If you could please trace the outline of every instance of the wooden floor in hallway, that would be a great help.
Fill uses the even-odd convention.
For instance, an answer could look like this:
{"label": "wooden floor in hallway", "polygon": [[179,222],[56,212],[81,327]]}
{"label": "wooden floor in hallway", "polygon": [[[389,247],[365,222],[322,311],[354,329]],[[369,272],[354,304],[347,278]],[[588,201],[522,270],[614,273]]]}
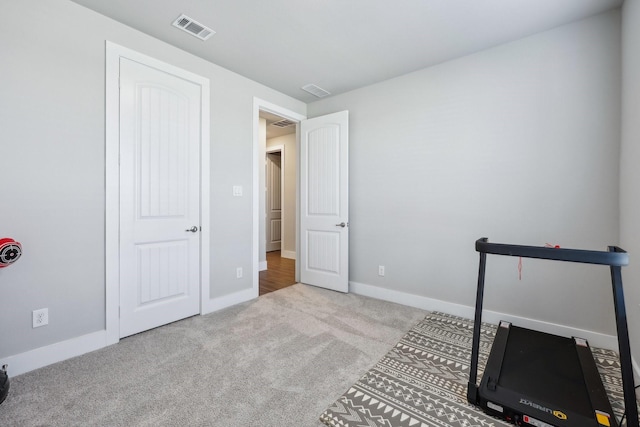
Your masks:
{"label": "wooden floor in hallway", "polygon": [[295,284],[295,260],[281,257],[281,251],[274,251],[270,252],[267,252],[267,263],[268,269],[260,272],[259,275],[259,295],[263,295],[267,293],[282,289]]}

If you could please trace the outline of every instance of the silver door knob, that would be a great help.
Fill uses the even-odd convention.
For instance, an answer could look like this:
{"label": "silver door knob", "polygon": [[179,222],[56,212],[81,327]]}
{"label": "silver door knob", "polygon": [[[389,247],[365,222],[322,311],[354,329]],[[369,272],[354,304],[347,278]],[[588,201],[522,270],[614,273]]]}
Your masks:
{"label": "silver door knob", "polygon": [[198,227],[197,226],[193,226],[189,229],[184,230],[187,232],[191,232],[196,233],[198,231]]}
{"label": "silver door knob", "polygon": [[346,223],[345,222],[341,222],[341,223],[335,225],[341,227],[343,228],[346,227]]}

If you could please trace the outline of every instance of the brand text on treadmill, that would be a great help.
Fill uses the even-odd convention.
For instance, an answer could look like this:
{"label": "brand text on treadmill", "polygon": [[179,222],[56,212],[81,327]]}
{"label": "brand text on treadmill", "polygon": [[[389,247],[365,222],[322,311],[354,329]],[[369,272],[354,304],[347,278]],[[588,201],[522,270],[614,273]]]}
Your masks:
{"label": "brand text on treadmill", "polygon": [[538,404],[527,399],[521,398],[519,404],[523,404],[542,411],[553,415],[559,419],[564,420],[568,419],[567,418],[566,414],[560,411],[551,409]]}

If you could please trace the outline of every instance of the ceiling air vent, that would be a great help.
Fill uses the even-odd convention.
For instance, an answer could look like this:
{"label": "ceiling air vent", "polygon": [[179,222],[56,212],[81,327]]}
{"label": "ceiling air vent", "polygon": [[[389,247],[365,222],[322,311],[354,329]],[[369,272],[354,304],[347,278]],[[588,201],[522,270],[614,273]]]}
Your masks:
{"label": "ceiling air vent", "polygon": [[283,119],[283,120],[278,121],[271,124],[272,126],[276,126],[282,128],[288,127],[292,126],[296,124],[296,122],[287,119]]}
{"label": "ceiling air vent", "polygon": [[302,89],[306,91],[319,98],[322,98],[327,96],[331,93],[313,84],[308,84],[302,87]]}
{"label": "ceiling air vent", "polygon": [[174,21],[172,25],[187,32],[192,35],[202,40],[206,40],[216,32],[187,16],[183,14]]}

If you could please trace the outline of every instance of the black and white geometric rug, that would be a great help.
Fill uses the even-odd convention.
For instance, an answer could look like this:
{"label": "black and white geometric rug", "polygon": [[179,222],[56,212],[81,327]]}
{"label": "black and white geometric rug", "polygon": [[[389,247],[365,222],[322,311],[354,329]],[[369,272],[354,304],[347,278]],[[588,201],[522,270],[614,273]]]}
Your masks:
{"label": "black and white geometric rug", "polygon": [[[321,415],[320,420],[328,426],[335,427],[487,427],[512,425],[487,415],[467,402],[466,396],[474,321],[433,311],[408,332],[382,359]],[[601,375],[617,419],[621,418],[624,405],[619,362],[617,352],[591,347],[592,352]],[[478,378],[480,379],[495,335],[495,325],[482,323]]]}

